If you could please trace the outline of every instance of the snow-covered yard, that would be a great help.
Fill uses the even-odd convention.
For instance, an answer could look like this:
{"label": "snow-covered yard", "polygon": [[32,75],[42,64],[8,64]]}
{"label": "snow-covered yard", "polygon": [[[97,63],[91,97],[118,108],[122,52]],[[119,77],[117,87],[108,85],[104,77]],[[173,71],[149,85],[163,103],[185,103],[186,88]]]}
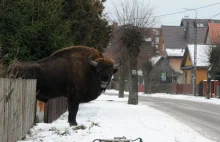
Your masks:
{"label": "snow-covered yard", "polygon": [[[100,138],[107,138],[111,139],[115,137],[120,137],[124,136],[128,139],[134,139],[140,137],[142,138],[144,142],[208,142],[210,141],[199,134],[187,126],[176,120],[170,116],[163,113],[150,107],[143,105],[127,105],[127,98],[120,99],[115,96],[110,96],[103,94],[96,100],[89,103],[80,105],[80,108],[77,116],[78,126],[76,127],[69,127],[67,122],[68,112],[62,115],[59,119],[55,121],[51,124],[39,123],[34,127],[30,131],[25,140],[21,140],[20,142],[74,142],[91,142],[95,139]],[[117,93],[117,91],[108,90],[107,93]]]}

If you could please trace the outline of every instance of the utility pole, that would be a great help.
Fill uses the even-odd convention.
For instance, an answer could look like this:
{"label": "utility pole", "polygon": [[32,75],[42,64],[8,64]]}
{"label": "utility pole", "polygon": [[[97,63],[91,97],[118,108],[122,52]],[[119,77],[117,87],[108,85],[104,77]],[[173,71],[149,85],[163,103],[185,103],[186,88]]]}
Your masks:
{"label": "utility pole", "polygon": [[197,91],[196,86],[196,73],[197,59],[197,10],[195,9],[193,9],[183,8],[190,11],[194,10],[195,12],[195,20],[193,25],[194,25],[195,32],[194,39],[194,58],[193,73],[193,95],[196,96],[196,89]]}
{"label": "utility pole", "polygon": [[196,9],[194,9],[196,13],[196,18],[194,22],[195,33],[194,46],[194,69],[193,67],[194,74],[193,89],[193,95],[196,96],[196,89],[197,91],[196,86],[196,73],[197,59],[197,13]]}

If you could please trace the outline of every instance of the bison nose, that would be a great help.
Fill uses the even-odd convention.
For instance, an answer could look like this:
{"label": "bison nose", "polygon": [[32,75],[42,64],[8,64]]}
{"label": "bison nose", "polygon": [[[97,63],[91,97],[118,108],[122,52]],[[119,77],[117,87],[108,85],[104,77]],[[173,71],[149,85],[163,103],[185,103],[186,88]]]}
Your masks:
{"label": "bison nose", "polygon": [[108,84],[108,82],[102,81],[101,82],[101,88],[106,88]]}

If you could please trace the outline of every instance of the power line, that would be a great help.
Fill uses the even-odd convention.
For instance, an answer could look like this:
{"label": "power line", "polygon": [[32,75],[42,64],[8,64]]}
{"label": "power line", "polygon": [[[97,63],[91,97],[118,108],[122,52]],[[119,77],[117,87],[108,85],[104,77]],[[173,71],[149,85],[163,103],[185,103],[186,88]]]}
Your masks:
{"label": "power line", "polygon": [[[200,17],[200,19],[211,19],[219,15],[220,15],[220,12],[218,13],[217,14],[213,16],[214,15],[204,16]],[[176,23],[180,23],[181,20],[177,20],[179,21],[173,21],[162,23],[165,24]],[[208,18],[209,17],[211,18]]]}
{"label": "power line", "polygon": [[211,19],[219,15],[220,15],[220,12],[210,18],[208,19]]}
{"label": "power line", "polygon": [[[170,13],[156,16],[153,17],[156,17],[167,16],[177,14],[184,13],[190,11],[192,11],[192,9],[188,10],[186,10],[178,12]],[[216,5],[220,4],[220,2],[216,3],[215,3],[208,5],[196,8],[193,8],[197,10],[200,9],[205,8]]]}

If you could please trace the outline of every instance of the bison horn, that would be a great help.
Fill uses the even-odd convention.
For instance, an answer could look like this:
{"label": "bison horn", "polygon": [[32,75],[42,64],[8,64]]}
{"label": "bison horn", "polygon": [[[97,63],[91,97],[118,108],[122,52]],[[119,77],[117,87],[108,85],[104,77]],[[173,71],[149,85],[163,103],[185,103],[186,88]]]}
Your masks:
{"label": "bison horn", "polygon": [[92,57],[92,55],[90,55],[88,59],[90,64],[94,66],[98,66],[96,65],[99,64],[91,59]]}
{"label": "bison horn", "polygon": [[122,59],[118,57],[120,61],[119,63],[114,65],[114,69],[116,69],[121,65],[122,61]]}

